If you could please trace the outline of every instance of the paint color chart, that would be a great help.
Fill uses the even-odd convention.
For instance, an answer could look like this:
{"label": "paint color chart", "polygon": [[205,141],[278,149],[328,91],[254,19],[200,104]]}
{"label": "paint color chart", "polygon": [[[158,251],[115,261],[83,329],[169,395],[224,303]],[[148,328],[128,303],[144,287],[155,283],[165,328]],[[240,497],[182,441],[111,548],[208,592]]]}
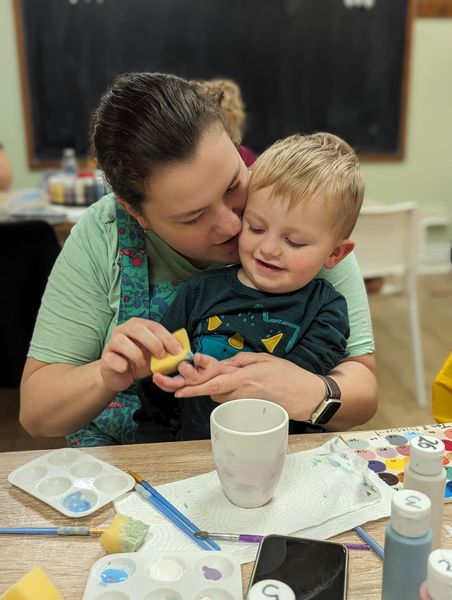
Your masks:
{"label": "paint color chart", "polygon": [[445,501],[452,502],[452,423],[438,424],[396,428],[384,430],[378,430],[371,432],[362,432],[358,431],[342,434],[341,438],[360,456],[368,461],[369,468],[374,472],[386,483],[396,489],[403,489],[403,478],[405,466],[409,459],[410,448],[409,443],[412,438],[422,435],[434,436],[442,441],[445,447],[445,456],[443,462],[446,473]]}

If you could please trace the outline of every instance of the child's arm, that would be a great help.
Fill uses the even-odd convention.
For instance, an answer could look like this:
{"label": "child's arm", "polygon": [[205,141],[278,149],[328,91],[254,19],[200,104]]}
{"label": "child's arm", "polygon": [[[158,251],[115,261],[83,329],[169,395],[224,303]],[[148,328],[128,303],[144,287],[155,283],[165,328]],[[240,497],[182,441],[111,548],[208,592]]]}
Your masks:
{"label": "child's arm", "polygon": [[164,391],[169,392],[173,392],[187,385],[199,385],[206,382],[219,375],[235,371],[238,367],[227,365],[224,361],[220,361],[213,357],[199,353],[195,353],[192,363],[185,361],[178,366],[179,376],[175,377],[166,376],[159,373],[153,374],[153,382]]}

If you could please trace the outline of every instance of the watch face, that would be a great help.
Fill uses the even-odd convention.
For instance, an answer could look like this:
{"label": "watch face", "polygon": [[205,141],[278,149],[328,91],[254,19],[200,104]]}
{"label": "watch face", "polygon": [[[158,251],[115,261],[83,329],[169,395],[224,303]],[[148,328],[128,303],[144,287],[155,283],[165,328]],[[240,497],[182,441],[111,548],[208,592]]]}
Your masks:
{"label": "watch face", "polygon": [[338,400],[330,399],[323,403],[320,413],[317,417],[313,422],[315,424],[322,425],[328,423],[332,417],[337,411],[340,407],[342,403]]}

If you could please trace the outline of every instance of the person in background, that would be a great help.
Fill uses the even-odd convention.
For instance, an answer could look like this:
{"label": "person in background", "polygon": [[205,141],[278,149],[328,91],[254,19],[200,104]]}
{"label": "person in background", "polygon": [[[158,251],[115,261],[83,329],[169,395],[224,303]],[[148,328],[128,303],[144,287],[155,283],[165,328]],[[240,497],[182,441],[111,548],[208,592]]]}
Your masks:
{"label": "person in background", "polygon": [[[318,133],[310,135],[294,135],[275,143],[262,154],[254,164],[250,181],[248,198],[238,242],[240,265],[205,271],[187,280],[161,321],[166,330],[174,331],[183,327],[187,330],[194,356],[194,365],[184,361],[179,367],[180,377],[174,378],[155,373],[152,381],[166,392],[175,392],[186,384],[193,386],[202,384],[220,374],[233,372],[233,368],[224,360],[242,352],[265,352],[286,359],[311,372],[325,376],[346,357],[349,324],[346,300],[324,278],[317,277],[321,269],[331,270],[355,248],[350,236],[362,205],[364,189],[357,156],[349,145],[331,133]],[[181,436],[187,440],[192,435],[210,437],[209,414],[216,404],[207,397],[193,399],[186,419],[180,420]],[[136,417],[146,423],[158,420],[157,403],[163,402],[162,408],[183,414],[178,403],[157,393],[151,386]],[[290,433],[322,431],[321,427],[306,422],[290,421]],[[325,415],[320,425],[328,425]]]}
{"label": "person in background", "polygon": [[250,167],[256,159],[256,153],[250,148],[242,144],[245,129],[246,119],[245,105],[241,93],[240,87],[235,81],[228,79],[217,79],[193,82],[200,87],[201,91],[211,96],[216,101],[220,101],[223,120],[227,131],[236,147],[246,166]]}
{"label": "person in background", "polygon": [[[136,442],[138,423],[133,417],[141,405],[136,382],[149,375],[149,357],[181,352],[181,346],[159,322],[173,301],[181,284],[195,273],[238,262],[238,236],[246,203],[250,174],[225,128],[220,106],[190,82],[170,74],[130,73],[118,77],[101,98],[92,120],[91,139],[98,163],[113,191],[88,208],[72,230],[56,262],[43,297],[21,382],[20,422],[33,437],[67,435],[69,445],[86,446]],[[328,425],[338,431],[367,421],[376,412],[376,385],[372,330],[366,293],[355,257],[350,253],[335,269],[321,273],[347,300],[351,331],[347,345],[348,357],[328,373],[342,392],[342,407]],[[208,395],[219,403],[245,397],[269,399],[283,406],[293,420],[306,422],[325,398],[325,382],[316,375],[287,360],[262,352],[242,352],[228,360],[239,369],[215,377],[197,388],[193,396]],[[153,440],[171,440],[172,425],[168,422],[155,430]],[[189,412],[190,399],[182,405]],[[189,385],[183,393],[190,396]]]}
{"label": "person in background", "polygon": [[0,192],[7,192],[10,190],[12,181],[12,169],[2,144],[0,142]]}

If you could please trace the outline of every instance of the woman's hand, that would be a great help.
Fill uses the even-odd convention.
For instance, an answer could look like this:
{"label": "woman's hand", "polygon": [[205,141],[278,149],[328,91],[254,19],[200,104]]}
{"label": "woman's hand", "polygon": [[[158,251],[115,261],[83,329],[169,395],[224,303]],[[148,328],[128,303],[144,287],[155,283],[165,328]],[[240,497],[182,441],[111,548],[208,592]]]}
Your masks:
{"label": "woman's hand", "polygon": [[149,363],[151,356],[162,358],[168,353],[177,354],[182,351],[181,345],[173,335],[159,323],[140,318],[132,318],[114,329],[110,339],[104,348],[100,363],[100,372],[105,386],[112,391],[118,392],[126,389],[136,380],[150,375]]}
{"label": "woman's hand", "polygon": [[183,361],[178,368],[179,376],[175,377],[166,376],[159,373],[153,374],[153,382],[164,391],[173,393],[185,386],[198,386],[209,381],[219,375],[226,373],[231,373],[240,367],[229,366],[225,361],[220,361],[213,357],[200,353],[195,353],[193,360],[193,364],[187,361]]}
{"label": "woman's hand", "polygon": [[[260,398],[270,400],[284,407],[292,420],[309,421],[312,414],[325,397],[325,386],[320,377],[284,359],[277,358],[266,353],[253,353],[243,352],[221,362],[222,366],[233,367],[233,371],[227,372],[216,376],[204,383],[184,386],[175,392],[175,397],[186,398],[203,395],[211,396],[213,400],[220,403],[239,398]],[[375,373],[375,362],[373,353],[361,356],[351,357],[340,363],[329,373],[339,385],[342,393],[342,406],[327,425],[326,429],[340,431],[368,421],[375,413],[377,405],[377,387]]]}

